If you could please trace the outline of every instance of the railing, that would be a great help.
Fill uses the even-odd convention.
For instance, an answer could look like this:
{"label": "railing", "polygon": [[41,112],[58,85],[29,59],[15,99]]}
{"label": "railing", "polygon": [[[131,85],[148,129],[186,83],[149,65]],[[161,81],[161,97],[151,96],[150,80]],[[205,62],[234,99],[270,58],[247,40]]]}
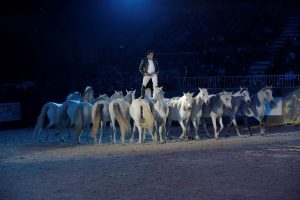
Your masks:
{"label": "railing", "polygon": [[[214,88],[214,89],[247,87],[250,88],[260,88],[266,86],[271,86],[271,85],[275,88],[285,88],[300,87],[300,75],[256,75],[252,76],[226,76],[192,77],[163,78],[159,78],[159,85],[161,85],[168,89],[179,89],[187,91],[188,90],[192,91],[199,87],[204,88]],[[142,79],[142,77],[139,77],[135,79],[124,80],[118,79],[119,80],[109,79],[104,79],[80,80],[80,85],[91,85],[94,87],[109,87],[115,90],[123,89],[140,88]]]}
{"label": "railing", "polygon": [[159,84],[163,85],[170,86],[174,88],[180,88],[184,90],[193,90],[198,87],[209,88],[237,88],[241,87],[256,88],[260,88],[266,86],[271,86],[271,85],[275,88],[281,88],[300,87],[300,75],[257,75],[253,76],[222,76],[202,77],[198,77],[174,78],[168,80],[166,79],[162,79]]}

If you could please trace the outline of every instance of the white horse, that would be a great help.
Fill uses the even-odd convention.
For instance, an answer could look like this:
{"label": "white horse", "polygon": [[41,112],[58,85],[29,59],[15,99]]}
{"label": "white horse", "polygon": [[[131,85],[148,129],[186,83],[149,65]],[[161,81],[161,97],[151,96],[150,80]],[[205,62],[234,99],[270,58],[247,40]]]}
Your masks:
{"label": "white horse", "polygon": [[[144,143],[146,131],[149,131],[151,133],[153,141],[155,141],[154,136],[153,138],[154,119],[153,115],[151,111],[150,104],[147,100],[138,98],[140,99],[135,99],[130,106],[130,115],[134,121],[134,126],[138,129],[139,135],[138,144],[142,143],[142,137],[143,137],[143,141]],[[131,142],[133,142],[133,137],[134,133],[132,133]],[[142,136],[143,130],[144,128],[145,130],[145,132],[143,136]]]}
{"label": "white horse", "polygon": [[[167,118],[169,114],[169,108],[165,100],[164,99],[164,91],[161,89],[164,87],[155,87],[153,93],[154,111],[153,113],[155,121],[155,126],[156,132],[158,129],[160,136],[160,142],[166,142],[167,140],[167,133],[166,126]],[[164,134],[164,137],[161,135]]]}
{"label": "white horse", "polygon": [[80,92],[76,91],[72,93],[71,93],[66,97],[66,101],[69,100],[81,100],[83,98]]}
{"label": "white horse", "polygon": [[91,103],[94,99],[94,92],[91,86],[87,86],[85,89],[85,90],[83,94],[84,98],[83,96],[83,101],[86,102],[87,102]]}
{"label": "white horse", "polygon": [[250,132],[250,135],[252,135],[251,127],[248,124],[247,117],[253,117],[259,121],[260,125],[260,131],[261,135],[264,135],[265,134],[265,130],[263,124],[263,120],[264,114],[266,110],[265,102],[269,102],[273,107],[274,103],[274,99],[272,93],[272,86],[268,87],[268,85],[257,92],[255,95],[251,96],[251,101],[250,105],[243,103],[241,110],[242,115],[244,115],[245,124]]}
{"label": "white horse", "polygon": [[[46,135],[46,142],[49,136],[48,129],[52,127],[55,127],[60,131],[58,132],[62,134],[63,129],[61,128],[64,126],[57,126],[59,119],[59,114],[61,107],[62,109],[63,104],[56,103],[52,102],[47,102],[49,103],[44,104],[38,117],[37,121],[33,135],[33,139],[36,139],[45,129]],[[81,100],[82,98],[81,94],[79,92],[76,92],[69,94],[66,99],[67,101],[70,100],[70,101],[75,100]],[[64,140],[63,136],[61,140]],[[45,123],[49,122],[48,123],[48,124]]]}
{"label": "white horse", "polygon": [[110,97],[109,98],[107,101],[110,103],[111,101],[115,99],[119,99],[125,97],[123,95],[123,91],[115,91],[115,93]]}
{"label": "white horse", "polygon": [[181,139],[185,139],[187,136],[187,128],[190,116],[192,111],[192,107],[194,103],[193,93],[183,93],[183,96],[179,98],[170,99],[168,102],[169,109],[168,122],[168,132],[169,132],[171,125],[172,121],[177,121],[180,125],[182,129],[182,133],[180,137]]}
{"label": "white horse", "polygon": [[[210,101],[208,105],[204,104],[203,111],[203,118],[202,116],[203,122],[203,126],[207,135],[209,135],[208,130],[207,132],[205,118],[209,117],[210,116],[211,118],[214,130],[214,134],[215,138],[218,138],[219,135],[222,130],[223,130],[224,126],[222,122],[222,118],[225,108],[232,110],[232,106],[231,102],[232,98],[232,92],[226,92],[224,91],[214,96],[211,96]],[[219,119],[220,126],[221,126],[219,131],[218,132],[217,127],[216,120]]]}
{"label": "white horse", "polygon": [[230,122],[227,126],[227,132],[233,123],[234,125],[234,126],[238,136],[240,136],[240,134],[238,126],[236,120],[237,115],[238,115],[240,110],[243,103],[245,103],[249,105],[251,103],[251,99],[249,95],[249,92],[247,88],[240,88],[240,90],[233,94],[232,97],[232,109],[230,112],[227,108],[225,111],[225,116],[229,116],[230,118]]}
{"label": "white horse", "polygon": [[[100,144],[101,142],[102,136],[104,128],[105,127],[106,127],[107,122],[110,122],[109,103],[107,101],[101,100],[103,101],[99,101],[94,104],[92,110],[92,115],[93,127],[91,132],[95,142],[96,142],[97,133],[100,132],[99,141]],[[122,99],[130,104],[135,98],[135,90],[133,91],[127,91],[126,89],[126,96]],[[110,138],[112,142],[112,134],[110,134]],[[117,96],[113,97],[116,98],[116,97]]]}
{"label": "white horse", "polygon": [[93,104],[98,101],[99,101],[103,100],[108,101],[109,97],[108,98],[107,94],[102,94],[101,96],[101,93],[98,97],[93,99],[90,103]]}
{"label": "white horse", "polygon": [[96,143],[96,140],[98,132],[100,132],[99,141],[100,144],[101,142],[102,136],[104,128],[105,127],[106,127],[107,122],[111,121],[110,120],[109,109],[109,104],[108,102],[104,100],[100,100],[100,101],[95,102],[92,108],[92,117],[93,125],[91,133],[95,143]]}
{"label": "white horse", "polygon": [[193,103],[193,108],[192,112],[190,116],[190,120],[193,125],[195,133],[195,139],[198,140],[200,139],[198,133],[200,122],[200,120],[202,116],[202,110],[203,104],[208,104],[209,102],[209,97],[207,89],[203,88],[199,88],[199,92],[198,94],[195,98],[194,105]]}
{"label": "white horse", "polygon": [[74,127],[77,140],[78,144],[82,143],[81,142],[80,138],[82,134],[86,129],[89,135],[90,130],[90,126],[92,123],[92,104],[91,104],[87,102],[80,102],[76,107],[75,111],[74,120]]}
{"label": "white horse", "polygon": [[109,104],[109,112],[111,120],[111,125],[113,130],[114,136],[113,141],[115,145],[116,143],[116,130],[115,121],[117,120],[120,127],[121,133],[121,142],[124,146],[125,140],[126,132],[132,132],[130,121],[131,117],[129,111],[130,107],[130,103],[135,99],[135,91],[136,90],[128,92],[127,90],[127,95],[122,99],[113,99]]}

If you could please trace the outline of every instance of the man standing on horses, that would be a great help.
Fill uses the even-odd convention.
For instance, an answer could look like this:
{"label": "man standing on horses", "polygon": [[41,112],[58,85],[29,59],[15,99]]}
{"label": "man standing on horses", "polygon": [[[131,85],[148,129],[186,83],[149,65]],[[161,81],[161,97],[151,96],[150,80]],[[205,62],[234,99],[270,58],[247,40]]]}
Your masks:
{"label": "man standing on horses", "polygon": [[159,68],[158,63],[156,59],[153,59],[153,52],[152,50],[148,50],[147,53],[147,57],[142,60],[140,66],[139,65],[139,70],[143,75],[143,81],[141,89],[141,96],[142,100],[145,96],[145,93],[146,87],[150,79],[152,79],[153,87],[154,88],[158,86],[158,76]]}

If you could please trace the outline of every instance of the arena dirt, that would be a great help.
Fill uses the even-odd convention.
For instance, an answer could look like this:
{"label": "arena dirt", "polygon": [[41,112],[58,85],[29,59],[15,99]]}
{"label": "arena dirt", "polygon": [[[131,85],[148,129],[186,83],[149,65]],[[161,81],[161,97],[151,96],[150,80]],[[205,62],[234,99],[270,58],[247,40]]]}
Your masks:
{"label": "arena dirt", "polygon": [[135,200],[148,199],[246,199],[300,199],[300,134],[299,127],[281,127],[275,128],[264,137],[257,135],[251,137],[245,136],[240,138],[233,136],[217,140],[204,138],[200,141],[183,141],[173,140],[165,144],[155,144],[151,142],[141,145],[134,144],[118,145],[104,145],[61,143],[55,139],[48,143],[31,143],[31,137],[32,129],[12,130],[0,132],[0,199],[26,199],[30,200],[57,199],[131,199]]}

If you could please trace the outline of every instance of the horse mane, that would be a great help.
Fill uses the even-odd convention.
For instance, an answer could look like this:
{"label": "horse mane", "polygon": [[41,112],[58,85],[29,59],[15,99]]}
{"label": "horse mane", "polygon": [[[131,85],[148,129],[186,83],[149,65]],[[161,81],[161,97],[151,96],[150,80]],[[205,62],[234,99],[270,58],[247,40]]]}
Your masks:
{"label": "horse mane", "polygon": [[67,95],[66,100],[70,100],[72,96],[77,95],[81,96],[81,93],[77,91],[74,92]]}

